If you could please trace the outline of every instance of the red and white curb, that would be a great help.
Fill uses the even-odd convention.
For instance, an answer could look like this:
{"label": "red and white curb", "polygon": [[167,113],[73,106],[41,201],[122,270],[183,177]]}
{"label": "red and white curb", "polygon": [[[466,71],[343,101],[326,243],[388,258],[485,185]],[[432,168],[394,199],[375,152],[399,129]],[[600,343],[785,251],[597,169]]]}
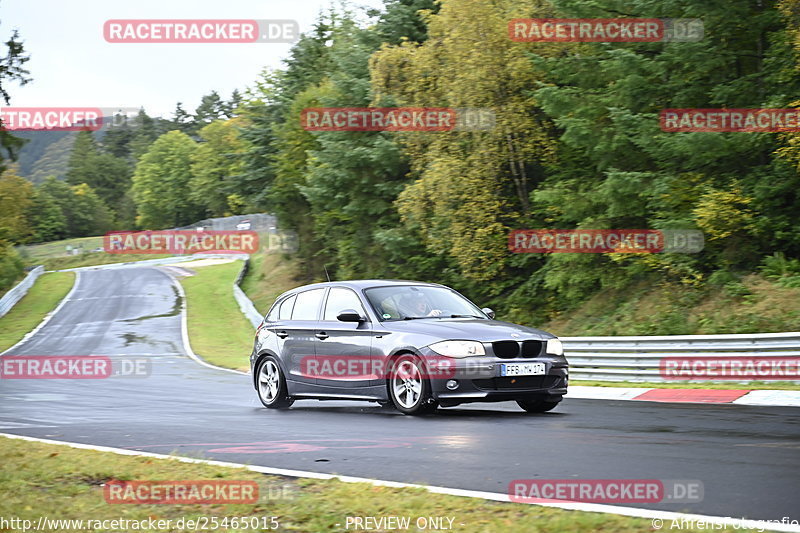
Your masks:
{"label": "red and white curb", "polygon": [[757,405],[768,406],[783,406],[800,407],[800,391],[782,390],[717,389],[678,389],[588,386],[570,385],[565,397],[575,399],[626,400],[684,403]]}

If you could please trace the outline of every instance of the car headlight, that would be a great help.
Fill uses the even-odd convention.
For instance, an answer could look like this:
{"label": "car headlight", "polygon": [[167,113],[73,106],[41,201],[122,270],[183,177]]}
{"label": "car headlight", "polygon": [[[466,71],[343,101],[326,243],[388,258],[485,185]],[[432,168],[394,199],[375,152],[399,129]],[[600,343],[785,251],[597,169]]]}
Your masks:
{"label": "car headlight", "polygon": [[557,338],[547,339],[546,350],[546,354],[557,355],[564,355],[563,345],[561,341]]}
{"label": "car headlight", "polygon": [[429,348],[441,355],[457,358],[460,358],[472,356],[485,355],[485,351],[482,343],[475,341],[458,341],[453,340],[438,342],[430,345]]}

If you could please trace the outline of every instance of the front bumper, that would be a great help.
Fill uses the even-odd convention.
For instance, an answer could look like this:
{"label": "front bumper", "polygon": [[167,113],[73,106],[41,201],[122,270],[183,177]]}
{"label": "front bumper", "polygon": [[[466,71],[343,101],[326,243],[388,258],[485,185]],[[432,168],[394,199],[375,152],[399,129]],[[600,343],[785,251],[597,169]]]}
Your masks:
{"label": "front bumper", "polygon": [[[568,364],[565,357],[550,355],[528,358],[503,359],[493,356],[468,357],[464,358],[444,358],[426,348],[421,355],[424,361],[431,366],[428,375],[434,397],[443,405],[482,401],[503,401],[546,397],[553,401],[558,401],[567,392],[568,382]],[[545,363],[545,374],[526,376],[502,376],[500,365],[510,363]],[[457,386],[452,389],[453,381]],[[440,364],[445,369],[438,369]]]}

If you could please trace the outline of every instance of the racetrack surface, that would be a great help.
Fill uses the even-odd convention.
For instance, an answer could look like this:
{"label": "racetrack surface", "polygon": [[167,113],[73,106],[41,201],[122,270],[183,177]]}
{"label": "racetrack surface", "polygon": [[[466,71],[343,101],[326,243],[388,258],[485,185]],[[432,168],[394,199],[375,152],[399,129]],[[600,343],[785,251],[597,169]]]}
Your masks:
{"label": "racetrack surface", "polygon": [[441,410],[431,417],[415,418],[370,403],[299,401],[287,412],[262,409],[248,376],[202,366],[185,354],[181,332],[181,301],[173,279],[158,267],[82,270],[76,288],[53,318],[28,340],[12,349],[8,355],[105,355],[112,358],[140,356],[153,363],[150,376],[82,380],[50,379],[0,380],[0,432],[66,441],[269,466],[507,494],[509,482],[516,479],[633,479],[700,480],[704,487],[704,501],[690,504],[619,504],[625,506],[754,519],[800,518],[796,495],[800,492],[800,412],[795,408],[566,399],[553,413],[527,415],[513,403],[477,404]]}

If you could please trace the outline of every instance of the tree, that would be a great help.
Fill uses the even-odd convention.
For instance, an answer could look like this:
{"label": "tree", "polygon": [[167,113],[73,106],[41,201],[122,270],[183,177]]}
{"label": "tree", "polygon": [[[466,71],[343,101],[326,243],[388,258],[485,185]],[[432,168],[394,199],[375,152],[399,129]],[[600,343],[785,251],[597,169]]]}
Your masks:
{"label": "tree", "polygon": [[86,184],[71,186],[50,176],[36,189],[37,204],[47,210],[42,213],[32,213],[31,222],[39,234],[39,238],[44,239],[61,231],[62,217],[58,216],[52,208],[53,204],[57,205],[63,217],[65,224],[65,231],[63,237],[72,238],[103,234],[111,229],[111,214],[103,202],[91,187]]}
{"label": "tree", "polygon": [[91,236],[104,234],[112,229],[112,215],[98,194],[86,183],[71,187],[73,196],[72,195],[70,230],[75,236]]}
{"label": "tree", "polygon": [[284,70],[264,73],[241,110],[249,122],[241,134],[250,147],[245,154],[241,194],[249,194],[252,202],[276,214],[282,226],[295,231],[299,238],[298,254],[307,273],[318,277],[324,263],[338,276],[367,276],[373,273],[388,275],[416,270],[423,264],[433,272],[438,261],[417,257],[424,254],[416,238],[399,230],[400,221],[393,203],[407,179],[408,165],[394,134],[383,132],[310,132],[303,129],[298,118],[304,108],[320,106],[369,106],[375,98],[370,85],[369,58],[380,47],[382,39],[425,41],[424,17],[419,10],[438,8],[432,1],[387,1],[389,13],[368,28],[360,28],[353,13],[329,11],[292,48]]}
{"label": "tree", "polygon": [[97,146],[93,133],[90,131],[79,131],[75,138],[71,154],[68,163],[68,168],[66,176],[66,181],[73,185],[86,182],[93,173],[93,162],[98,153]]}
{"label": "tree", "polygon": [[42,235],[59,234],[61,220],[63,220],[63,234],[57,236],[61,238],[68,238],[81,236],[74,230],[76,218],[74,211],[74,193],[71,187],[63,181],[58,180],[52,176],[48,176],[37,188],[36,195],[40,204],[47,206],[54,203],[58,208],[61,215],[60,219],[54,212],[48,213],[46,219],[39,220],[36,215],[31,216],[32,223],[37,229],[41,228]]}
{"label": "tree", "polygon": [[216,120],[226,118],[226,105],[216,91],[212,91],[211,93],[202,97],[200,105],[196,108],[194,118],[194,129],[195,131]]}
{"label": "tree", "polygon": [[158,137],[160,133],[155,120],[146,113],[144,109],[140,109],[136,117],[132,120],[131,127],[133,131],[132,137],[130,143],[130,150],[134,160],[138,161],[141,156],[147,151],[149,147]]}
{"label": "tree", "polygon": [[140,159],[133,174],[133,198],[137,208],[137,222],[139,226],[149,229],[173,227],[185,225],[202,218],[203,209],[191,200],[189,184],[192,176],[191,169],[192,156],[197,148],[196,143],[186,134],[176,130],[160,136]]}
{"label": "tree", "polygon": [[170,130],[177,130],[187,134],[191,135],[196,131],[195,118],[183,108],[182,102],[177,102],[172,118],[169,122]]}
{"label": "tree", "polygon": [[[782,239],[791,238],[796,234],[795,228],[799,225],[796,206],[800,203],[800,196],[798,192],[798,183],[796,179],[789,178],[775,184],[775,188],[779,189],[773,193],[772,205],[765,206],[765,211],[770,213],[770,217],[776,236]],[[800,69],[800,0],[781,0],[778,4],[788,30],[788,40],[794,52],[794,65],[785,65],[785,71],[790,78],[796,78]],[[788,176],[800,176],[800,133],[795,132],[783,134],[779,138],[780,146],[776,151],[777,155],[784,161],[788,162],[790,168],[787,172]],[[789,107],[800,108],[800,98],[789,103]],[[795,246],[791,253],[800,256],[800,250]],[[787,206],[795,207],[793,212],[785,210]],[[775,212],[776,208],[780,210],[780,214]]]}
{"label": "tree", "polygon": [[332,37],[329,23],[321,19],[315,23],[311,32],[302,35],[292,47],[284,71],[263,71],[254,88],[249,91],[246,102],[240,106],[240,115],[247,120],[247,126],[242,129],[241,136],[248,148],[242,156],[244,165],[241,179],[236,182],[236,199],[247,198],[250,204],[276,214],[283,228],[293,230],[298,234],[299,246],[298,252],[307,271],[317,271],[315,259],[318,248],[313,232],[314,221],[310,218],[308,203],[298,187],[303,183],[309,149],[316,146],[313,135],[301,128],[298,118],[301,110],[307,103],[316,102],[315,87],[327,75],[329,49],[327,43]]}
{"label": "tree", "polygon": [[[307,137],[305,159],[305,168],[299,175],[298,189],[309,205],[318,257],[333,265],[336,275],[347,278],[384,274],[406,263],[402,257],[390,262],[391,254],[376,237],[378,233],[397,226],[399,222],[393,202],[405,183],[408,166],[394,135],[386,132],[299,132],[299,121],[293,121],[280,130],[293,136],[284,137],[285,141]],[[333,29],[329,58],[330,75],[327,80],[299,94],[292,105],[292,117],[299,117],[301,107],[325,106],[338,107],[367,107],[373,98],[369,73],[369,57],[381,44],[374,31],[358,28],[353,20],[342,15]]]}
{"label": "tree", "polygon": [[108,153],[100,152],[92,133],[88,131],[82,131],[77,134],[69,161],[66,177],[67,182],[72,185],[88,184],[105,203],[110,209],[116,209],[130,186],[130,168],[126,160]]}
{"label": "tree", "polygon": [[244,101],[243,97],[237,89],[234,89],[231,95],[230,99],[222,104],[222,110],[226,118],[231,118],[236,117],[238,113],[237,111],[239,107]]}
{"label": "tree", "polygon": [[0,290],[5,290],[10,288],[21,276],[23,272],[24,264],[16,251],[11,244],[11,243],[4,239],[2,233],[2,228],[0,228]]}
{"label": "tree", "polygon": [[402,41],[411,41],[417,43],[425,42],[427,35],[426,16],[439,13],[440,4],[431,0],[384,0],[384,11],[380,13],[374,12],[380,17],[375,30],[382,42],[398,46]]}
{"label": "tree", "polygon": [[131,148],[130,144],[133,138],[133,130],[129,124],[129,120],[127,116],[119,114],[114,117],[112,125],[104,132],[101,145],[103,151],[116,157],[127,161],[131,156]]}
{"label": "tree", "polygon": [[192,155],[192,177],[189,184],[190,199],[198,205],[204,207],[208,217],[226,216],[236,212],[235,207],[229,204],[228,197],[236,192],[233,185],[240,177],[242,170],[241,154],[245,151],[245,144],[238,132],[241,119],[216,120],[201,129],[198,134],[203,140]]}
{"label": "tree", "polygon": [[[547,167],[547,180],[534,194],[534,200],[557,227],[632,228],[700,228],[712,231],[703,255],[676,257],[670,254],[616,258],[552,257],[543,271],[546,286],[583,297],[598,287],[628,283],[633,273],[645,270],[674,271],[673,279],[691,282],[718,268],[748,271],[760,262],[761,256],[777,248],[800,253],[800,238],[788,228],[797,226],[798,174],[773,156],[778,135],[766,133],[667,133],[659,130],[658,113],[664,108],[755,108],[786,107],[800,91],[800,83],[779,14],[771,5],[739,0],[712,5],[701,0],[652,2],[639,0],[627,3],[625,14],[635,17],[690,17],[704,12],[705,38],[695,43],[591,43],[567,45],[558,57],[532,56],[533,66],[547,73],[547,84],[533,93],[558,128],[557,163]],[[561,17],[608,17],[617,4],[609,0],[591,4],[574,0],[554,1]],[[720,213],[735,204],[747,207],[748,216],[724,217]],[[736,219],[737,231],[715,231],[719,223]]]}
{"label": "tree", "polygon": [[65,238],[68,234],[66,217],[58,202],[50,194],[40,187],[36,192],[31,205],[28,211],[27,218],[33,231],[32,242],[44,242],[58,240]]}
{"label": "tree", "polygon": [[[19,33],[15,30],[8,41],[4,43],[7,50],[5,54],[0,56],[0,95],[6,105],[10,104],[10,95],[3,83],[10,81],[16,81],[22,86],[30,81],[29,72],[22,66],[31,58],[25,54],[23,45],[19,38]],[[2,159],[7,158],[15,160],[18,152],[24,143],[24,141],[10,134],[7,130],[0,128],[0,173],[5,169]]]}
{"label": "tree", "polygon": [[12,165],[0,174],[0,226],[4,234],[4,238],[13,243],[18,244],[26,241],[28,236],[32,233],[26,217],[27,211],[32,204],[34,193],[33,185],[25,179],[18,176],[16,172],[16,167]]}
{"label": "tree", "polygon": [[[543,166],[553,159],[554,143],[549,133],[551,126],[528,90],[544,79],[525,55],[534,46],[512,42],[502,29],[510,18],[549,15],[536,1],[487,3],[475,0],[442,4],[440,12],[428,18],[428,39],[421,45],[407,42],[395,47],[385,47],[372,58],[371,70],[376,98],[408,106],[492,109],[497,124],[487,131],[455,131],[440,133],[407,133],[400,138],[410,159],[414,182],[406,187],[399,196],[397,206],[407,229],[419,233],[430,252],[447,256],[467,279],[483,281],[504,276],[508,260],[505,241],[508,230],[530,219],[530,192],[543,178]],[[478,35],[482,46],[473,46]]]}

